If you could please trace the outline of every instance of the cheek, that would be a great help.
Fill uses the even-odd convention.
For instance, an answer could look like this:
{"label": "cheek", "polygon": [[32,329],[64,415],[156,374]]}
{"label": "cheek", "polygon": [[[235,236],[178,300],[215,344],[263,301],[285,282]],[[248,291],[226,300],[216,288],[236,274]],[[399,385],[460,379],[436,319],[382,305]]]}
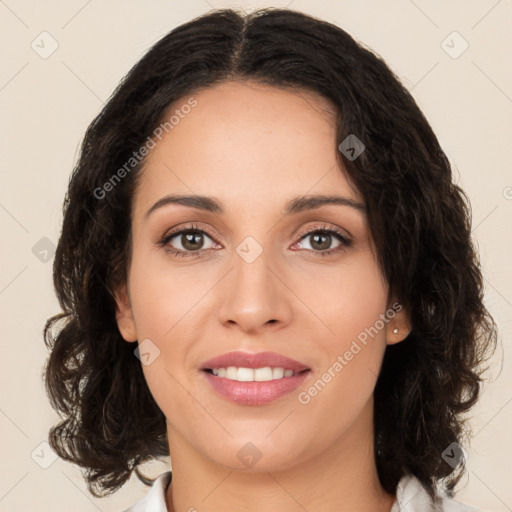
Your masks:
{"label": "cheek", "polygon": [[316,369],[316,376],[297,398],[305,421],[304,426],[317,429],[321,424],[324,440],[332,439],[341,432],[347,431],[367,407],[368,402],[372,397],[386,346],[385,339],[385,324],[381,319],[386,307],[386,289],[380,287],[380,279],[374,280],[368,279],[366,285],[352,288],[347,284],[345,290],[354,292],[338,299],[341,306],[330,306],[328,323],[336,335],[328,335],[317,343],[317,353],[323,353],[320,367]]}
{"label": "cheek", "polygon": [[171,339],[178,325],[191,311],[201,298],[213,285],[194,274],[193,267],[183,268],[178,268],[167,263],[161,256],[155,257],[149,256],[145,259],[141,257],[133,262],[130,277],[130,287],[132,298],[132,306],[139,336],[165,341]]}
{"label": "cheek", "polygon": [[320,380],[318,387],[322,389],[323,384],[331,390],[324,395],[326,399],[339,400],[343,403],[359,400],[364,403],[371,394],[375,384],[386,345],[385,340],[386,312],[388,288],[371,253],[367,252],[347,268],[333,276],[318,302],[324,323],[329,327],[328,334],[319,340],[318,347],[319,351],[323,351],[322,366],[318,371]]}
{"label": "cheek", "polygon": [[173,267],[160,256],[140,253],[133,258],[130,273],[130,289],[133,311],[139,343],[146,341],[147,350],[150,354],[152,364],[143,364],[142,367],[149,389],[162,411],[173,411],[171,405],[177,402],[183,404],[190,403],[190,398],[180,385],[190,377],[187,373],[187,355],[194,342],[201,338],[200,325],[196,326],[194,322],[203,304],[202,300],[214,283],[213,278],[211,283],[203,277],[199,278],[192,267],[182,268]]}
{"label": "cheek", "polygon": [[354,339],[358,337],[364,339],[368,332],[378,321],[379,335],[383,334],[381,315],[385,313],[387,301],[388,287],[370,251],[365,251],[352,258],[349,264],[340,266],[336,271],[324,277],[323,286],[317,285],[314,292],[310,293],[309,299],[324,322],[330,329],[331,339],[336,348],[341,350]]}

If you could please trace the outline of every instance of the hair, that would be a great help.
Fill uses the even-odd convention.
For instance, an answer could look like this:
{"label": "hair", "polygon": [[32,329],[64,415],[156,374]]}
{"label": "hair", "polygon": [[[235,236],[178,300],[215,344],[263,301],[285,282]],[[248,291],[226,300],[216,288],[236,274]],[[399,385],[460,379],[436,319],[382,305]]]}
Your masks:
{"label": "hair", "polygon": [[54,261],[53,279],[62,312],[48,319],[43,332],[50,353],[43,373],[47,395],[63,421],[49,429],[49,443],[59,456],[86,469],[84,476],[90,492],[98,498],[117,491],[133,473],[148,486],[154,481],[140,473],[141,464],[169,455],[165,417],[150,393],[132,344],[123,341],[116,322],[115,291],[125,282],[131,258],[131,208],[144,158],[114,184],[111,177],[139,150],[167,116],[170,108],[183,98],[226,81],[251,81],[284,89],[322,95],[336,107],[338,144],[352,134],[363,142],[366,149],[354,160],[339,151],[337,156],[348,177],[365,198],[372,239],[377,249],[378,263],[392,293],[409,313],[412,329],[405,341],[387,347],[374,392],[375,462],[382,487],[392,494],[405,474],[417,477],[435,501],[439,481],[450,496],[466,468],[463,463],[454,468],[442,459],[442,452],[453,442],[462,443],[469,430],[465,413],[473,407],[481,392],[483,365],[491,348],[494,353],[498,328],[483,303],[483,284],[478,255],[471,239],[471,213],[469,201],[462,189],[452,181],[451,166],[432,129],[410,94],[381,58],[337,26],[296,11],[268,8],[247,14],[235,9],[214,10],[174,29],[156,43],[126,75],[86,132],[63,205],[63,226]]}

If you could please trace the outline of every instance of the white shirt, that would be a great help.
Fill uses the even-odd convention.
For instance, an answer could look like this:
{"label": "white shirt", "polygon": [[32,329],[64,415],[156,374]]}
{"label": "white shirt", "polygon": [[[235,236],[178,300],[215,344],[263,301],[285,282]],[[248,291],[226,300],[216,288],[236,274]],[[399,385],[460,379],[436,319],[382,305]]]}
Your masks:
{"label": "white shirt", "polygon": [[[481,512],[480,510],[457,502],[443,495],[442,508],[438,510],[434,508],[426,491],[419,480],[413,476],[409,475],[402,478],[398,484],[396,492],[396,499],[390,511],[391,512]],[[127,509],[121,512],[168,512],[165,501],[165,495],[167,488],[171,481],[172,471],[168,471],[161,474],[155,481],[145,497]]]}

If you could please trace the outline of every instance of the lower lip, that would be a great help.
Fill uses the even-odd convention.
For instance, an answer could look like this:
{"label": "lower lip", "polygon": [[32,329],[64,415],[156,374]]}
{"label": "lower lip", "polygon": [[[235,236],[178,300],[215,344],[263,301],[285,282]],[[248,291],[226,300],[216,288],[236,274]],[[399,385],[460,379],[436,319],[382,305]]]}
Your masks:
{"label": "lower lip", "polygon": [[227,399],[241,405],[252,405],[254,406],[267,404],[297,389],[304,381],[310,372],[309,370],[289,377],[268,381],[258,382],[254,381],[250,382],[242,382],[228,379],[216,376],[208,372],[203,371],[209,383],[218,394]]}

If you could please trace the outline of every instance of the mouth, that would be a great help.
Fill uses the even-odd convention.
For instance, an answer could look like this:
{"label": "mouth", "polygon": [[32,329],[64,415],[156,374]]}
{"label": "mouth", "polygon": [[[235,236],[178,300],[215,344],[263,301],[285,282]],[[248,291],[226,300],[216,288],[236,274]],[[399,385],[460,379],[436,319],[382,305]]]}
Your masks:
{"label": "mouth", "polygon": [[311,371],[308,368],[297,372],[291,369],[282,367],[268,367],[253,368],[229,366],[230,367],[208,368],[201,370],[212,375],[229,380],[241,382],[264,382],[289,378]]}
{"label": "mouth", "polygon": [[312,372],[310,368],[300,362],[280,354],[270,352],[252,353],[237,351],[219,356],[205,362],[200,369],[210,387],[220,397],[236,404],[247,406],[265,405],[289,394],[302,385]]}

